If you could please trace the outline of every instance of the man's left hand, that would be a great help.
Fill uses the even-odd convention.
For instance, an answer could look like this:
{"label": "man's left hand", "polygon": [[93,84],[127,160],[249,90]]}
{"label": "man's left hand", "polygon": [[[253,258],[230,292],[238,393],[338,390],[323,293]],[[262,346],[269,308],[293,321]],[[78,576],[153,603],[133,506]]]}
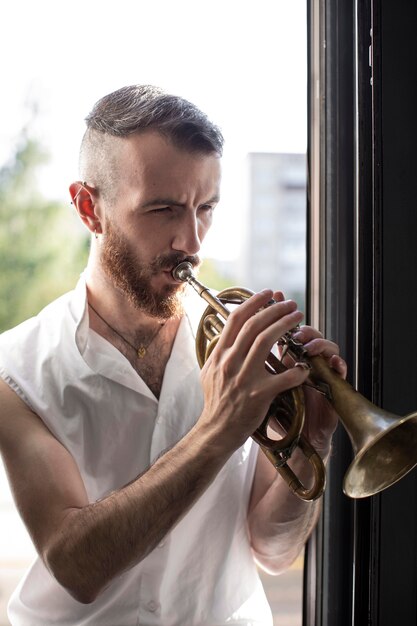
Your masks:
{"label": "man's left hand", "polygon": [[[331,438],[336,428],[338,421],[338,416],[325,395],[312,387],[307,383],[302,387],[305,395],[306,419],[303,433],[317,451],[327,454],[329,450]],[[310,326],[301,326],[293,335],[294,339],[304,345],[309,357],[317,356],[319,355],[325,359],[329,367],[335,371],[341,378],[345,379],[347,374],[347,363],[339,356],[339,348],[337,344],[324,338],[319,331]]]}

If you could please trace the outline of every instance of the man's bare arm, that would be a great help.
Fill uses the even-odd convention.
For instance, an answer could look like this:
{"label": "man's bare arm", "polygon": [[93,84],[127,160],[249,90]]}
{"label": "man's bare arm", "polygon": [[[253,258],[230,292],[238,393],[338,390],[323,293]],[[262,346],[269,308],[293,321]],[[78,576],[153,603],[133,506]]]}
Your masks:
{"label": "man's bare arm", "polygon": [[128,485],[95,503],[90,504],[77,466],[72,456],[53,436],[38,417],[17,396],[6,384],[0,381],[0,447],[17,506],[38,551],[48,568],[61,585],[80,602],[91,602],[112,579],[144,558],[189,509],[207,487],[234,450],[226,444],[218,445],[219,438],[213,425],[204,424],[192,430],[172,449],[159,458],[149,470]]}
{"label": "man's bare arm", "polygon": [[[260,566],[266,571],[271,574],[277,575],[287,570],[301,552],[317,522],[321,508],[321,499],[310,502],[304,501],[294,495],[264,454],[260,450],[258,458],[255,478],[253,486],[248,516],[248,520],[254,557]],[[294,472],[304,484],[308,485],[311,478],[304,459],[300,459],[300,452],[296,451],[290,463]],[[323,455],[325,460],[328,455]]]}

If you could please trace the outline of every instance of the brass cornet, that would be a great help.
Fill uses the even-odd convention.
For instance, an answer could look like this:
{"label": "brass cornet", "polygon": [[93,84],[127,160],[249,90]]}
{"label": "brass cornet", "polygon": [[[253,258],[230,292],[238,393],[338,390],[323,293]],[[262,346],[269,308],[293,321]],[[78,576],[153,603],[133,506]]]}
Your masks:
{"label": "brass cornet", "polygon": [[[319,356],[308,357],[302,344],[293,339],[291,333],[286,333],[280,341],[284,353],[289,354],[294,360],[307,362],[310,369],[309,382],[331,402],[350,438],[355,456],[344,478],[343,490],[345,494],[353,498],[362,498],[376,494],[398,481],[417,465],[417,411],[403,418],[380,409],[365,398],[328,366],[326,360]],[[325,469],[321,458],[302,433],[304,422],[304,393],[301,386],[278,395],[273,401],[263,422],[252,436],[294,493],[303,500],[314,500],[322,495],[325,485]],[[199,365],[202,367],[219,340],[224,324],[230,312],[226,305],[241,304],[254,293],[240,286],[226,289],[215,295],[194,277],[192,265],[188,262],[182,262],[171,272],[176,280],[189,283],[208,304],[201,318],[196,337],[196,349]],[[297,445],[313,467],[314,480],[311,487],[304,487],[287,463]],[[285,369],[283,362],[270,352],[265,365],[270,374],[278,374]],[[271,439],[266,432],[271,419],[286,433],[281,440]]]}

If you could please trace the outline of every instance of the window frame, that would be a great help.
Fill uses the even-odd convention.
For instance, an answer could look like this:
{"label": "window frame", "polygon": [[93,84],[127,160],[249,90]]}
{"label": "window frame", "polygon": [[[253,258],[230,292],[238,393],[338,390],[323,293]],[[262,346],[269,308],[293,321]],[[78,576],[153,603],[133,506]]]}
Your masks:
{"label": "window frame", "polygon": [[[417,309],[417,290],[411,289],[415,281],[417,221],[412,175],[416,168],[417,122],[417,86],[411,78],[417,74],[417,55],[413,32],[417,17],[417,5],[410,0],[387,4],[380,0],[311,0],[307,3],[309,43],[309,113],[308,274],[307,297],[310,321],[338,343],[349,367],[349,382],[377,405],[400,416],[417,409],[417,391],[413,363],[398,337],[405,316],[400,303],[406,302],[409,312]],[[354,501],[342,495],[342,480],[352,456],[349,438],[340,425],[335,435],[321,519],[307,547],[304,577],[303,626],[416,625],[417,607],[414,591],[417,585],[417,470],[375,497]],[[407,327],[407,343],[412,346],[417,344],[417,330],[411,319]],[[399,264],[401,273],[394,271]]]}

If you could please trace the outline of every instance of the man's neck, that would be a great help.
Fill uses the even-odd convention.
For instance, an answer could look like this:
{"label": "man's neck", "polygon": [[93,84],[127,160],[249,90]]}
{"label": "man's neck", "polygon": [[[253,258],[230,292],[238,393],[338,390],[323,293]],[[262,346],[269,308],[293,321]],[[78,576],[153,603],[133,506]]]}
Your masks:
{"label": "man's neck", "polygon": [[109,342],[125,356],[154,394],[158,399],[160,393],[166,364],[169,358],[180,321],[180,317],[162,321],[139,310],[117,289],[107,279],[89,270],[86,276],[88,301],[90,306],[89,324],[91,328]]}
{"label": "man's neck", "polygon": [[[147,333],[151,332],[160,325],[163,320],[149,314],[135,306],[123,292],[105,275],[97,268],[90,264],[87,268],[86,277],[88,300],[101,316],[120,332],[125,332],[130,334]],[[179,325],[171,322],[176,320],[170,320],[169,326],[175,328]]]}

